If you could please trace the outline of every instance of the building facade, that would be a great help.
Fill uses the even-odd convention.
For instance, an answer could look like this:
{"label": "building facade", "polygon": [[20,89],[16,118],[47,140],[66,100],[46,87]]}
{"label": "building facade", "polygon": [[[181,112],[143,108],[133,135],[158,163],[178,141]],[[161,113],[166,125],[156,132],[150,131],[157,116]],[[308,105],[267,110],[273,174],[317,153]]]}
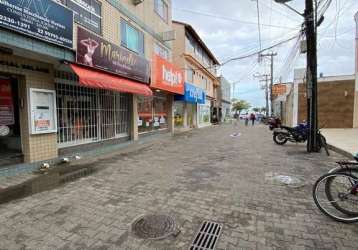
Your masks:
{"label": "building facade", "polygon": [[[318,118],[319,126],[325,128],[352,128],[354,125],[354,111],[355,79],[354,75],[349,75],[347,76],[331,76],[318,78]],[[283,122],[289,126],[295,126],[299,123],[307,121],[307,94],[306,85],[301,78],[301,80],[296,79],[289,89],[288,92],[284,99],[281,95],[281,100],[284,100],[284,115]]]}
{"label": "building facade", "polygon": [[358,11],[355,15],[356,29],[355,44],[356,42],[355,60],[355,92],[354,111],[354,128],[358,128]]}
{"label": "building facade", "polygon": [[190,24],[173,21],[173,27],[176,33],[176,39],[173,44],[173,58],[174,64],[185,71],[184,75],[185,83],[185,96],[177,96],[175,103],[175,124],[176,128],[189,128],[202,127],[210,125],[212,120],[212,115],[218,107],[216,98],[219,82],[216,76],[216,68],[219,64],[218,60],[214,56]]}
{"label": "building facade", "polygon": [[0,125],[1,165],[7,165],[8,161],[29,163],[52,159],[80,150],[131,140],[137,140],[139,136],[160,131],[171,132],[174,126],[173,113],[173,105],[174,94],[184,94],[183,72],[172,64],[172,41],[174,37],[171,18],[171,0],[137,1],[92,0],[88,3],[78,0],[45,0],[40,2],[19,1],[15,2],[5,1],[0,2],[0,14],[6,18],[0,22]]}
{"label": "building facade", "polygon": [[219,113],[220,121],[223,122],[227,120],[231,117],[231,85],[230,83],[225,77],[221,76],[217,79],[219,79],[220,85],[220,94],[221,92],[220,101],[220,106]]}

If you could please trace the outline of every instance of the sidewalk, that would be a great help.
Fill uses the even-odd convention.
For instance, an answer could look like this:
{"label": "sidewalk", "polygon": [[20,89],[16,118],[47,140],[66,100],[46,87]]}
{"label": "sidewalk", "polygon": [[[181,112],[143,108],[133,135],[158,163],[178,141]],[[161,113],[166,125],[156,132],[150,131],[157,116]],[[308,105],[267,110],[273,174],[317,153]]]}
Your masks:
{"label": "sidewalk", "polygon": [[354,128],[356,129],[322,129],[322,134],[326,137],[327,141],[327,142],[332,149],[346,156],[350,157],[358,152],[358,128]]}

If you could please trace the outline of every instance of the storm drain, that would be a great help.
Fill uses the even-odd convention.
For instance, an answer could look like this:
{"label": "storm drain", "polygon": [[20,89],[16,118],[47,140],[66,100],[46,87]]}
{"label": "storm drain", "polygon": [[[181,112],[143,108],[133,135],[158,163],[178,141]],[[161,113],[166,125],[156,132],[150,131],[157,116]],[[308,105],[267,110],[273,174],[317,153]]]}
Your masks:
{"label": "storm drain", "polygon": [[215,222],[205,221],[201,225],[200,229],[195,237],[193,242],[189,248],[189,250],[214,250],[215,248],[221,233],[222,229],[222,225]]}
{"label": "storm drain", "polygon": [[158,240],[163,239],[175,233],[176,224],[174,218],[170,216],[166,215],[156,214],[146,215],[140,217],[133,222],[132,227],[132,232],[138,237],[142,239],[147,239]]}

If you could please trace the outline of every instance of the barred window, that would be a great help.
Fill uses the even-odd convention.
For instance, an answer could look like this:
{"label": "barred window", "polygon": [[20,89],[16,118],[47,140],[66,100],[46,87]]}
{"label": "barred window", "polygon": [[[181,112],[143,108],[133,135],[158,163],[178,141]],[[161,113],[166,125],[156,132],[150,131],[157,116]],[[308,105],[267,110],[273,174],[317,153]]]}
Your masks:
{"label": "barred window", "polygon": [[56,83],[57,101],[58,132],[57,139],[60,147],[64,147],[77,145],[111,139],[129,136],[130,122],[129,112],[130,108],[129,95],[112,91],[87,88],[76,85]]}

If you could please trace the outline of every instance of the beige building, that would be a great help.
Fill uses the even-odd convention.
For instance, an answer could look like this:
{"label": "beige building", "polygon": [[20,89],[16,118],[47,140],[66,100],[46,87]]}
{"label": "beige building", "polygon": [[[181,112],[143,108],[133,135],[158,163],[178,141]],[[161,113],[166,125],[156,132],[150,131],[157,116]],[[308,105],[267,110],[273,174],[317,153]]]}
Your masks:
{"label": "beige building", "polygon": [[[217,73],[216,69],[219,64],[218,60],[216,58],[208,48],[191,25],[181,22],[173,21],[173,27],[176,33],[176,39],[173,45],[173,62],[179,67],[185,70],[186,95],[175,103],[175,124],[178,128],[182,127],[186,128],[201,127],[210,125],[212,121],[212,114],[217,112],[216,110],[218,106],[217,101],[217,89],[219,85],[219,81],[217,78]],[[189,94],[195,92],[199,97],[190,98]]]}
{"label": "beige building", "polygon": [[354,128],[358,128],[358,11],[355,16],[356,26],[356,36],[355,41],[356,39],[356,44],[355,63],[356,61],[355,70],[355,92],[354,111]]}
{"label": "beige building", "polygon": [[[45,0],[40,3],[50,7],[50,13],[42,13],[36,2],[33,6],[26,6],[20,1],[11,5],[6,2],[0,4],[4,16],[8,15],[10,21],[15,20],[19,27],[4,23],[0,25],[0,165],[18,162],[28,163],[51,160],[56,160],[59,156],[129,140],[137,140],[140,135],[159,132],[173,131],[172,106],[174,94],[182,93],[179,73],[171,63],[172,59],[172,42],[175,38],[171,18],[171,0],[161,0],[145,1],[131,0],[115,1],[93,0],[90,7],[79,0],[60,0],[56,3],[50,0]],[[162,65],[166,66],[166,79],[151,80]],[[27,12],[38,14],[34,18],[34,28],[23,21]],[[12,8],[24,10],[22,14],[18,11],[18,15],[12,16]],[[48,27],[39,24],[45,19],[49,21]],[[166,86],[173,85],[173,80],[178,88],[172,89]],[[39,16],[44,18],[36,20]]]}
{"label": "beige building", "polygon": [[[319,126],[325,128],[353,128],[354,109],[355,75],[348,75],[346,76],[330,76],[318,78],[318,118]],[[274,110],[277,115],[282,117],[283,123],[289,126],[294,126],[307,120],[307,94],[306,85],[303,81],[296,78],[292,84],[288,84],[289,87],[286,95],[277,97],[274,103],[276,104]]]}

